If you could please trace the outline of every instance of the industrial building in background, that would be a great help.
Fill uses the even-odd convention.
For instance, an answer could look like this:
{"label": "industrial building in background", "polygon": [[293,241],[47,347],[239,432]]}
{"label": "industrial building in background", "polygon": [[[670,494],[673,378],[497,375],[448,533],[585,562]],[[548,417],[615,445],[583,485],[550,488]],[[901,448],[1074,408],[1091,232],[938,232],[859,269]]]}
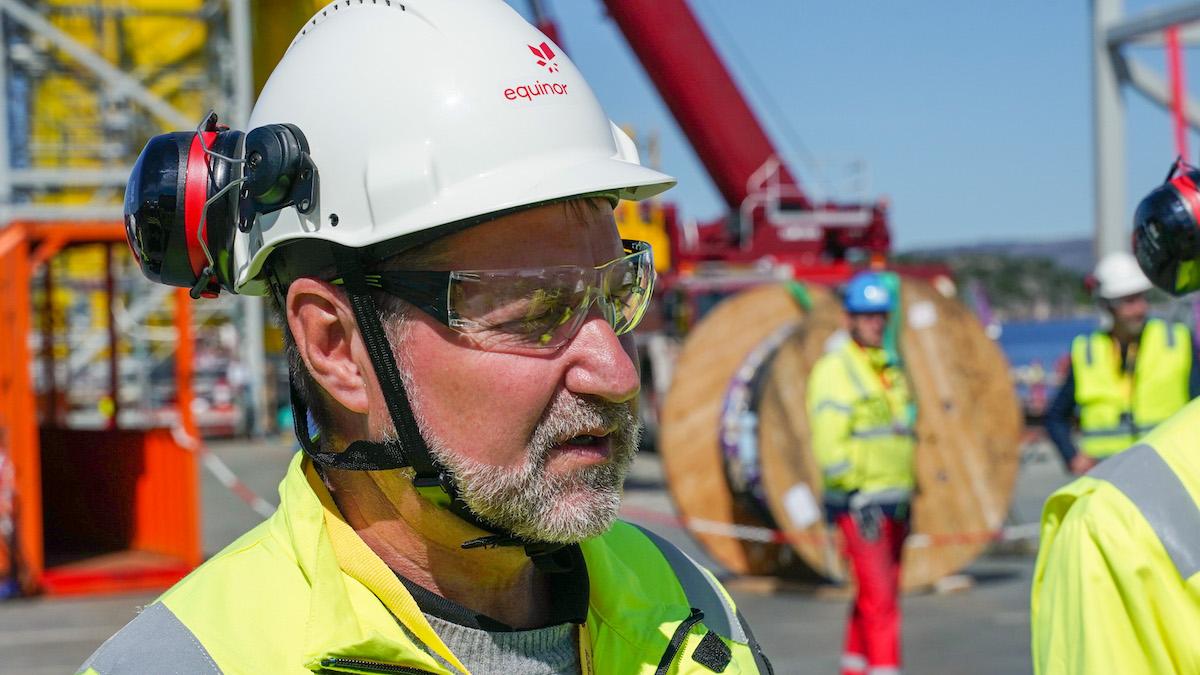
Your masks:
{"label": "industrial building in background", "polygon": [[[192,304],[183,295],[146,283],[129,257],[121,216],[125,182],[146,138],[170,128],[195,128],[211,106],[235,124],[245,124],[255,93],[252,50],[271,67],[316,4],[193,0],[55,0],[33,3],[3,0],[0,8],[0,254],[0,349],[7,355],[0,367],[0,579],[0,594],[41,591],[65,593],[164,585],[183,575],[200,560],[196,451],[200,434],[265,433],[273,420],[282,363],[268,369],[263,347],[280,346],[279,332],[264,328],[263,307],[255,298]],[[104,475],[105,490],[77,490],[86,476]],[[253,16],[271,16],[262,26],[251,44]],[[273,29],[284,19],[292,22],[280,31]]]}
{"label": "industrial building in background", "polygon": [[[1186,135],[1188,129],[1200,129],[1200,104],[1186,95],[1181,46],[1196,44],[1196,22],[1200,21],[1200,2],[1181,3],[1132,16],[1124,16],[1124,0],[1092,0],[1092,95],[1094,147],[1095,250],[1097,260],[1109,253],[1129,250],[1131,204],[1127,201],[1125,146],[1125,107],[1123,89],[1126,85],[1171,112],[1177,154],[1185,160],[1189,158]],[[1125,53],[1126,47],[1158,45],[1164,46],[1168,75],[1166,81],[1153,70]]]}

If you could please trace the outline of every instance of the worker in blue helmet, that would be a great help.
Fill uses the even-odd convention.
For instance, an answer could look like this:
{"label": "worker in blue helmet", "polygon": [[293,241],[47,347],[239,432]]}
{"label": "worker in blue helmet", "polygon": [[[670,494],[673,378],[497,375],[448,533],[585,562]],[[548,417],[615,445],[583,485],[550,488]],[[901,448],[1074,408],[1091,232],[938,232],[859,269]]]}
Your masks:
{"label": "worker in blue helmet", "polygon": [[849,620],[841,664],[842,674],[898,673],[901,666],[899,592],[901,551],[909,529],[909,507],[914,484],[914,412],[908,378],[884,347],[884,334],[897,301],[883,273],[865,272],[854,276],[846,286],[844,298],[849,338],[816,362],[808,384],[807,399],[813,450],[822,471],[826,514],[843,534],[845,555],[851,562],[858,589]]}

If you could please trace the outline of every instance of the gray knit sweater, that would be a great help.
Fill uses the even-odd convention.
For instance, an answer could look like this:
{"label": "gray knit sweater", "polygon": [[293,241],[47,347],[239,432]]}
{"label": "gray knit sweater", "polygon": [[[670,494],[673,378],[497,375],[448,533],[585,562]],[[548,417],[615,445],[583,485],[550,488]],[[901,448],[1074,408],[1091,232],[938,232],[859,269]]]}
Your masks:
{"label": "gray knit sweater", "polygon": [[[463,626],[426,614],[430,624],[450,649],[474,675],[504,674],[509,675],[579,675],[580,667],[577,645],[577,624],[567,623],[531,630],[493,632]],[[436,659],[454,673],[453,668],[434,653]]]}

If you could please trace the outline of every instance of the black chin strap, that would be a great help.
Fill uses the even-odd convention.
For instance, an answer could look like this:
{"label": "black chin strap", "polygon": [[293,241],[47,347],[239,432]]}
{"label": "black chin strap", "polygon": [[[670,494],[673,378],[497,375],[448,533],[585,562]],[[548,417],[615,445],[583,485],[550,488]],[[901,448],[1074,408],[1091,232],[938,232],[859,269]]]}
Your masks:
{"label": "black chin strap", "polygon": [[313,444],[308,428],[308,411],[291,380],[291,397],[296,434],[304,450],[318,466],[344,470],[388,470],[413,467],[412,485],[423,498],[447,510],[476,527],[492,534],[465,542],[461,547],[467,549],[521,546],[540,570],[548,572],[566,571],[568,563],[558,554],[564,545],[545,542],[532,542],[502,531],[482,521],[460,498],[452,477],[433,457],[418,428],[390,343],[379,319],[378,312],[366,281],[364,268],[355,250],[331,244],[334,259],[352,308],[396,430],[397,440],[387,442],[355,441],[341,452],[322,452]]}

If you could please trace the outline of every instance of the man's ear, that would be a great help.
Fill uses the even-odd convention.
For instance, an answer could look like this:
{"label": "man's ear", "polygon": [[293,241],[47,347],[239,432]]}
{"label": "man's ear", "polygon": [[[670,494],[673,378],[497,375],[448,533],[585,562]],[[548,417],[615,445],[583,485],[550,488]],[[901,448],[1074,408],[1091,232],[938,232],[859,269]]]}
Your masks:
{"label": "man's ear", "polygon": [[352,309],[339,289],[328,282],[308,277],[300,277],[289,285],[286,301],[286,318],[299,354],[312,378],[332,399],[351,412],[366,414],[368,409],[367,381],[355,358],[360,352],[354,345],[357,334],[357,326]]}

